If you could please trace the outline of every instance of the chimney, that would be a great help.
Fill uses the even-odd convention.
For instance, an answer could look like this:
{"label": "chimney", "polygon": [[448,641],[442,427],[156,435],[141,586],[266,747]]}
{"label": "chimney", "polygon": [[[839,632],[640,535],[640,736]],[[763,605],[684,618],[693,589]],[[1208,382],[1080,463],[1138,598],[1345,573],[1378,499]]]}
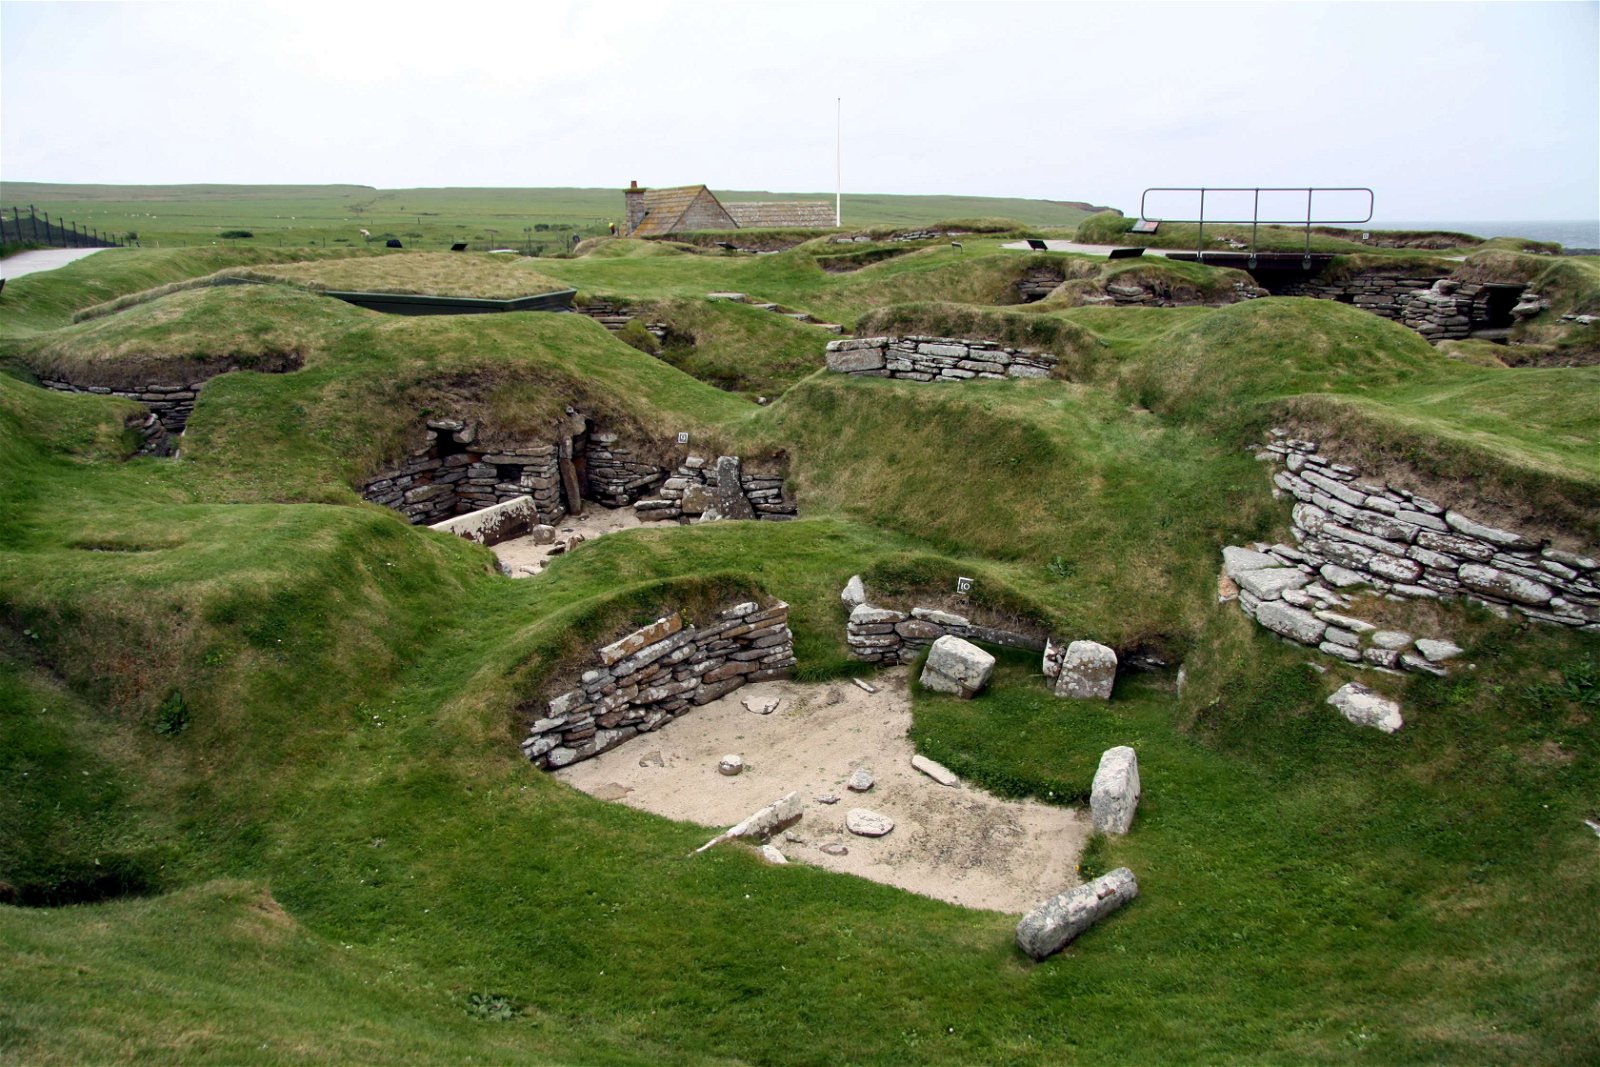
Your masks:
{"label": "chimney", "polygon": [[628,189],[624,190],[626,223],[623,231],[624,235],[631,234],[643,220],[645,213],[644,198],[646,190],[639,187],[637,181],[632,180]]}

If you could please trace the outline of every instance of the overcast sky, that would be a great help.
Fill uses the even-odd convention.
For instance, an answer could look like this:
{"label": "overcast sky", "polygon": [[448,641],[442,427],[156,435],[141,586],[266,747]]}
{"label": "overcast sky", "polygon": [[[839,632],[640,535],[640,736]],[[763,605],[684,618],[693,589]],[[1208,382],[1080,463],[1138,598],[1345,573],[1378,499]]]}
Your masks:
{"label": "overcast sky", "polygon": [[593,186],[707,184],[719,189],[833,190],[836,99],[842,96],[845,192],[940,193],[1087,200],[1136,211],[1144,187],[1168,185],[1353,185],[1377,190],[1379,220],[1573,219],[1600,215],[1600,2],[1246,4],[852,3],[349,3],[0,3],[0,176],[8,180],[105,183],[352,183],[379,186]]}

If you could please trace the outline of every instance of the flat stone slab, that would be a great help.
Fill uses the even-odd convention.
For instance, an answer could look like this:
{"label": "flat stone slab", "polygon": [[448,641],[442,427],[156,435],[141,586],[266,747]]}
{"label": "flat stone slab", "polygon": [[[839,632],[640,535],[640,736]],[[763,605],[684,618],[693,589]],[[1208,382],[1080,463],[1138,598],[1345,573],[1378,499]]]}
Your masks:
{"label": "flat stone slab", "polygon": [[1137,881],[1130,869],[1124,867],[1042,902],[1022,918],[1017,927],[1016,938],[1019,948],[1034,960],[1041,960],[1060,950],[1096,923],[1136,897],[1138,893]]}
{"label": "flat stone slab", "polygon": [[875,779],[867,768],[862,767],[855,770],[850,777],[847,783],[847,788],[853,792],[863,793],[872,790],[875,784]]}
{"label": "flat stone slab", "polygon": [[941,764],[919,754],[913,756],[910,762],[912,767],[930,778],[940,785],[948,787],[956,787],[960,785],[960,779]]}
{"label": "flat stone slab", "polygon": [[1137,756],[1133,747],[1119,746],[1107,750],[1102,757],[1092,783],[1091,796],[1091,814],[1093,827],[1097,832],[1119,835],[1125,835],[1131,827],[1141,795]]}
{"label": "flat stone slab", "polygon": [[1061,656],[1056,670],[1054,691],[1057,697],[1081,699],[1109,699],[1113,690],[1118,661],[1115,652],[1107,646],[1093,641],[1072,641]]}
{"label": "flat stone slab", "polygon": [[744,820],[718,835],[695,851],[702,852],[726,841],[740,838],[747,839],[764,839],[793,823],[803,815],[804,803],[798,792],[790,792],[772,804],[757,810]]}
{"label": "flat stone slab", "polygon": [[846,817],[846,829],[854,835],[868,837],[883,837],[894,829],[894,821],[889,817],[868,809],[856,808],[849,811]]}
{"label": "flat stone slab", "polygon": [[1325,701],[1336,708],[1348,720],[1357,725],[1373,727],[1387,733],[1393,733],[1404,725],[1399,703],[1382,696],[1359,682],[1346,683]]}

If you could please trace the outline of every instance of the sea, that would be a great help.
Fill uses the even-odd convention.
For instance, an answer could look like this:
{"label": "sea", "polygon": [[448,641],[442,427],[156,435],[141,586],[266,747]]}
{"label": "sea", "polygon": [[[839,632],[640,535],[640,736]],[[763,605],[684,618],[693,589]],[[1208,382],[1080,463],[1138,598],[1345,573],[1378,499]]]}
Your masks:
{"label": "sea", "polygon": [[1516,237],[1545,242],[1556,242],[1569,249],[1600,249],[1600,219],[1573,220],[1507,221],[1395,221],[1385,219],[1375,220],[1368,226],[1373,229],[1398,230],[1432,230],[1465,233],[1487,238],[1498,237]]}

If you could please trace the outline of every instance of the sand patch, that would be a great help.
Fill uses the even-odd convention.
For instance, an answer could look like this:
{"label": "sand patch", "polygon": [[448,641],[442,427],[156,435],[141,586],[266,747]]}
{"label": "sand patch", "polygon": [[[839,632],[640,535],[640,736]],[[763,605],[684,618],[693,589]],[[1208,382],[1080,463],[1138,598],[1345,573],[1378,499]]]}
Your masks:
{"label": "sand patch", "polygon": [[632,507],[612,509],[586,501],[583,516],[568,516],[556,525],[556,544],[537,544],[530,535],[511,539],[492,546],[492,550],[513,578],[525,578],[541,573],[556,548],[575,535],[582,535],[586,541],[610,534],[638,528],[643,524]]}
{"label": "sand patch", "polygon": [[[910,766],[914,750],[906,734],[912,722],[905,669],[879,674],[877,694],[867,694],[848,682],[816,684],[777,681],[749,685],[595,758],[552,773],[589,794],[655,813],[708,826],[707,839],[794,789],[806,800],[801,821],[771,841],[789,860],[860,876],[963,906],[1019,913],[1077,883],[1076,861],[1091,830],[1086,812],[1036,803],[1001,800],[969,785],[943,787]],[[895,830],[881,838],[862,838],[845,830],[846,812],[860,806],[893,818]],[[860,767],[868,768],[876,781],[869,793],[850,792],[845,782]],[[724,754],[742,755],[747,768],[735,778],[718,774],[717,763]],[[774,713],[760,716],[745,709],[773,696],[781,702]],[[842,857],[821,850],[838,844],[849,850]],[[815,799],[826,794],[840,798],[831,806]]]}

